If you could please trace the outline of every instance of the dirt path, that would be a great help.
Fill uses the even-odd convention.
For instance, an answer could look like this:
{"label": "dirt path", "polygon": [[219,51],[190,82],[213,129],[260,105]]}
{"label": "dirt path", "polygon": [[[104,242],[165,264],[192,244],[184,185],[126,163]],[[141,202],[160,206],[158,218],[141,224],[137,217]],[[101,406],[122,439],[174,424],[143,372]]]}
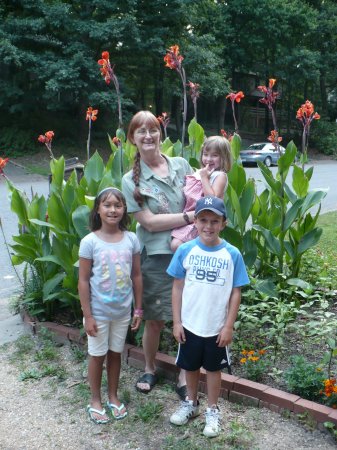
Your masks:
{"label": "dirt path", "polygon": [[[98,426],[89,421],[84,411],[88,400],[88,387],[82,375],[84,364],[75,362],[69,347],[65,346],[58,348],[58,368],[64,370],[66,377],[61,381],[55,376],[20,381],[18,376],[36,369],[36,351],[28,357],[28,351],[16,355],[16,344],[13,343],[0,347],[0,395],[1,401],[0,448],[4,450],[73,449],[79,450],[106,449],[130,449],[134,450],[165,449],[235,449],[233,448],[268,450],[294,449],[331,450],[336,448],[331,436],[317,430],[312,431],[297,422],[265,409],[250,408],[223,401],[219,405],[223,415],[223,433],[216,439],[210,440],[202,436],[203,416],[197,418],[187,426],[177,428],[170,425],[168,418],[178,404],[177,399],[172,386],[163,383],[146,396],[135,392],[133,386],[140,372],[124,366],[121,378],[120,393],[128,398],[129,417],[124,420],[106,425]],[[202,411],[205,407],[205,398],[201,397]]]}

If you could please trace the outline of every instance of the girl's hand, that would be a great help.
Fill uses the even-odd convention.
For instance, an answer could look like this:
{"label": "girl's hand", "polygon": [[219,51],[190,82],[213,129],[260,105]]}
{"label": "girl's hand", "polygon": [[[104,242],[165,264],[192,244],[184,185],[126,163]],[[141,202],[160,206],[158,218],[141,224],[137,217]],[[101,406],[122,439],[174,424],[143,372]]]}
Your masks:
{"label": "girl's hand", "polygon": [[232,342],[233,333],[233,329],[228,327],[224,326],[218,336],[216,342],[218,345],[218,347],[224,347]]}
{"label": "girl's hand", "polygon": [[137,331],[139,328],[143,318],[138,315],[134,315],[132,319],[131,326],[131,330],[133,331]]}
{"label": "girl's hand", "polygon": [[185,343],[186,340],[184,330],[182,325],[181,323],[179,324],[175,324],[173,327],[173,334],[177,342],[181,344]]}
{"label": "girl's hand", "polygon": [[199,170],[200,177],[203,178],[203,177],[210,178],[211,174],[213,173],[214,169],[210,170],[209,168],[209,164],[206,165],[206,166],[200,169]]}
{"label": "girl's hand", "polygon": [[95,337],[97,334],[97,325],[95,320],[92,316],[88,318],[85,318],[85,330],[88,335],[91,336]]}

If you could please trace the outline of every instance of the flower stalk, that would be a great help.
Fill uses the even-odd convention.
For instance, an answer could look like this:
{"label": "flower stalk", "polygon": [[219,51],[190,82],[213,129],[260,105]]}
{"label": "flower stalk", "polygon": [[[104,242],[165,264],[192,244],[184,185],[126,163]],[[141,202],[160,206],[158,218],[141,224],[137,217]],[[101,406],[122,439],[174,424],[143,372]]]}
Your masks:
{"label": "flower stalk", "polygon": [[183,87],[183,110],[182,117],[183,115],[182,134],[182,157],[183,155],[185,136],[186,121],[187,115],[187,101],[186,80],[186,76],[185,71],[182,65],[183,56],[179,54],[179,45],[175,45],[170,47],[167,51],[167,53],[164,58],[164,62],[166,63],[166,67],[177,71],[181,79]]}
{"label": "flower stalk", "polygon": [[308,143],[311,124],[313,120],[320,120],[320,115],[314,111],[314,107],[313,103],[306,99],[306,102],[299,108],[297,112],[296,117],[301,123],[303,127],[302,138],[302,156],[301,154],[302,169],[304,169],[304,165],[307,160]]}
{"label": "flower stalk", "polygon": [[98,64],[102,67],[100,67],[101,75],[103,76],[106,83],[108,85],[110,84],[112,79],[116,92],[117,96],[118,108],[118,121],[119,123],[118,128],[122,128],[123,126],[122,113],[121,102],[120,89],[118,79],[114,72],[114,65],[111,65],[109,57],[109,51],[102,51],[102,59],[98,60]]}
{"label": "flower stalk", "polygon": [[167,127],[170,122],[170,117],[169,119],[168,113],[164,112],[161,113],[163,114],[157,117],[157,118],[161,125],[162,125],[164,133],[165,139],[167,139]]}
{"label": "flower stalk", "polygon": [[38,140],[41,143],[45,144],[45,145],[47,148],[51,159],[55,159],[52,150],[52,141],[54,136],[54,132],[52,131],[48,131],[43,135],[39,135]]}
{"label": "flower stalk", "polygon": [[233,118],[234,122],[235,132],[237,135],[239,131],[236,117],[235,108],[235,103],[240,103],[242,98],[244,98],[244,93],[241,91],[237,92],[238,93],[233,92],[231,93],[226,96],[226,99],[229,99],[231,102]]}
{"label": "flower stalk", "polygon": [[189,94],[191,98],[193,104],[194,112],[194,116],[196,122],[197,120],[197,102],[200,95],[200,90],[199,92],[200,86],[198,83],[194,83],[190,81],[189,80],[188,86],[190,89]]}
{"label": "flower stalk", "polygon": [[86,120],[88,120],[88,129],[87,148],[87,160],[91,159],[90,158],[90,152],[91,134],[91,130],[92,122],[96,121],[97,119],[98,110],[93,110],[93,108],[89,106],[86,112]]}

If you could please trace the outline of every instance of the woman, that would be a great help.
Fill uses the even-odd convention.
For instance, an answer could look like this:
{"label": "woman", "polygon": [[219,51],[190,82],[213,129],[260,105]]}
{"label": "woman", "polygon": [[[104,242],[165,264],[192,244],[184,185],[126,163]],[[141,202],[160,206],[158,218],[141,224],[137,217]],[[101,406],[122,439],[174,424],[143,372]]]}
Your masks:
{"label": "woman", "polygon": [[[166,273],[172,254],[170,246],[172,229],[194,221],[194,211],[182,213],[184,205],[183,188],[185,175],[193,173],[192,169],[185,159],[178,157],[168,157],[160,152],[161,134],[160,123],[150,111],[139,111],[132,119],[129,126],[128,135],[128,140],[137,147],[133,169],[123,176],[122,187],[127,203],[128,212],[133,213],[137,223],[137,235],[141,244],[141,260],[143,280],[143,302],[145,325],[143,337],[143,346],[145,358],[145,371],[136,384],[136,389],[141,392],[149,393],[157,381],[155,362],[155,357],[159,347],[160,335],[166,320],[172,320],[171,296],[172,292],[172,279]],[[186,396],[185,373],[181,371],[176,391],[184,400]]]}

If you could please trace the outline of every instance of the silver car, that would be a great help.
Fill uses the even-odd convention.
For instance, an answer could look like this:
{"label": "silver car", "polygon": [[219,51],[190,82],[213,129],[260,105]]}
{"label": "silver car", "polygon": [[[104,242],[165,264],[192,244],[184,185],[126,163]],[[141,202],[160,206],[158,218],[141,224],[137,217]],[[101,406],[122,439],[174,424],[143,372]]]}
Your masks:
{"label": "silver car", "polygon": [[[240,151],[240,157],[243,164],[256,163],[260,161],[269,167],[273,164],[276,165],[278,160],[280,156],[280,152],[276,151],[274,145],[271,143],[256,143],[251,145],[246,149]],[[280,145],[280,151],[282,155],[285,151],[285,148]]]}

